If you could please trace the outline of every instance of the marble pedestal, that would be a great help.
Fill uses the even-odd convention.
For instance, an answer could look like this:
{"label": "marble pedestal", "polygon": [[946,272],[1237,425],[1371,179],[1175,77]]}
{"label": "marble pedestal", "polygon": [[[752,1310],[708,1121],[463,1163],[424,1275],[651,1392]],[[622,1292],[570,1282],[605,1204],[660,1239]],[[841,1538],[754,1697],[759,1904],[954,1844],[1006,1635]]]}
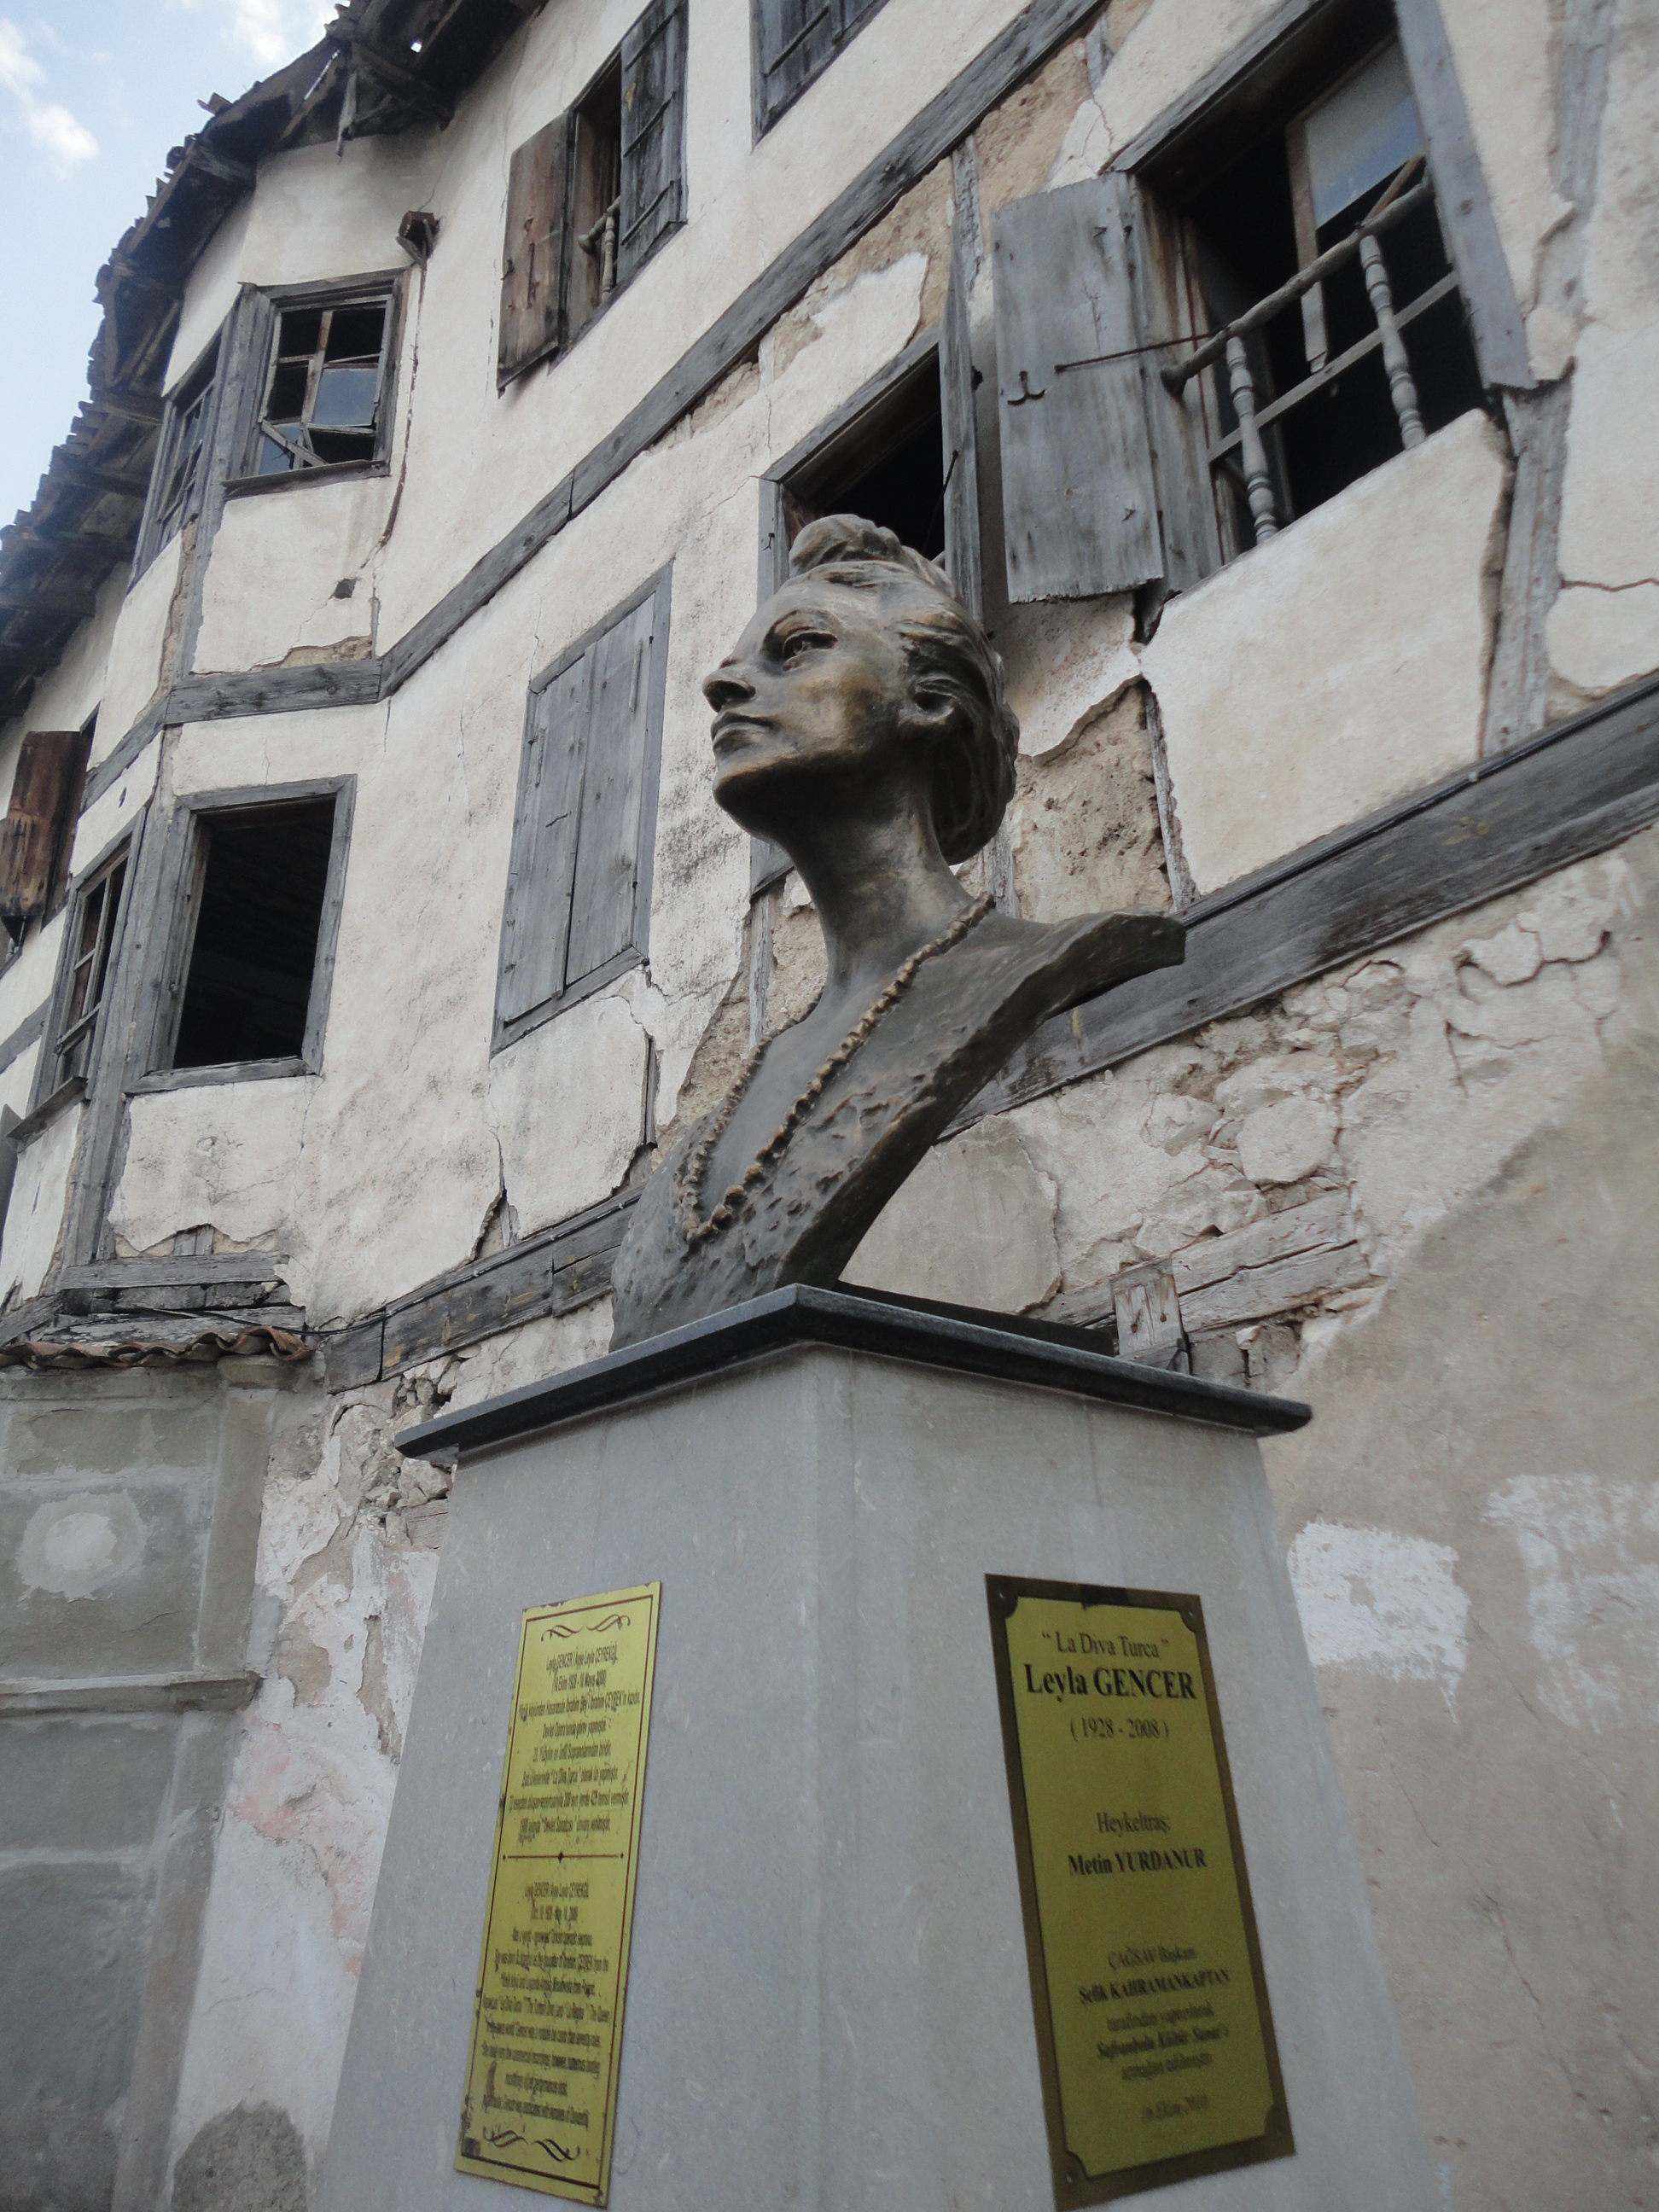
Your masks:
{"label": "marble pedestal", "polygon": [[1437,2205],[1255,1440],[1306,1418],[1301,1408],[1104,1358],[1082,1336],[795,1289],[413,1432],[408,1449],[459,1454],[459,1467],[321,2187],[322,2212],[507,2212],[501,2185],[456,2174],[453,2160],[520,1610],[659,1578],[663,1594],[611,2202],[617,2212],[1049,2211],[1053,2198],[984,1588],[987,1571],[1201,1595],[1294,2133],[1295,2156],[1137,2197],[1166,2212],[1431,2212]]}

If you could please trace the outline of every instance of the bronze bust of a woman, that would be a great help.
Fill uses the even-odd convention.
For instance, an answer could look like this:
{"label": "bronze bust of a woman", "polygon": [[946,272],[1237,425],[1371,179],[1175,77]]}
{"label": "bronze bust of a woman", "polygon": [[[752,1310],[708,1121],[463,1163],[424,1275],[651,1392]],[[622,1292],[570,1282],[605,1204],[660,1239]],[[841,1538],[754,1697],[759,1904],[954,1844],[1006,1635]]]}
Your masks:
{"label": "bronze bust of a woman", "polygon": [[1012,793],[1018,732],[996,653],[935,566],[872,524],[841,515],[810,524],[792,548],[792,579],[764,605],[703,688],[714,709],[714,798],[739,824],[787,850],[812,899],[827,943],[828,979],[812,1010],[753,1054],[720,1107],[676,1141],[641,1199],[613,1270],[617,1348],[792,1283],[834,1284],[880,1211],[954,1116],[1045,1018],[1146,970],[1182,960],[1183,927],[1173,917],[1138,909],[1048,924],[1016,921],[969,896],[951,870],[991,839]]}

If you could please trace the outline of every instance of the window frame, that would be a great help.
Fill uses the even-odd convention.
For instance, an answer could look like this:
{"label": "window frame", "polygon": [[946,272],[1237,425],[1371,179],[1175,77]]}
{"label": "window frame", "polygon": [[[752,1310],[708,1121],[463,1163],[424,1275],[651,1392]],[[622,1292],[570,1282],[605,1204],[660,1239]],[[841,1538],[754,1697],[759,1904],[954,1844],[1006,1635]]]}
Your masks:
{"label": "window frame", "polygon": [[[139,823],[124,826],[74,878],[64,904],[64,923],[31,1092],[29,1120],[70,1090],[81,1096],[97,1062],[112,980],[118,975],[131,908]],[[66,1023],[66,1012],[77,962],[75,950],[88,897],[113,874],[118,866],[124,871],[112,918],[106,906],[102,925],[102,958],[98,999],[93,1008]],[[85,1037],[82,1067],[66,1076],[59,1072],[64,1052]]]}
{"label": "window frame", "polygon": [[[131,592],[158,556],[200,514],[209,475],[219,411],[225,330],[222,325],[207,342],[167,402],[151,469],[128,587]],[[161,511],[164,486],[176,459],[185,416],[199,403],[201,406],[201,432],[190,481],[184,489],[171,527]]]}
{"label": "window frame", "polygon": [[[125,1086],[128,1095],[322,1074],[325,1045],[355,808],[356,776],[343,776],[188,793],[179,795],[168,829],[158,918],[164,924],[153,932],[147,959],[148,1024],[135,1038],[134,1070]],[[176,1046],[205,875],[208,846],[204,828],[218,817],[248,817],[262,811],[331,797],[335,810],[302,1049],[300,1055],[179,1068],[168,1065]]]}
{"label": "window frame", "polygon": [[[255,496],[303,483],[331,483],[389,474],[396,424],[396,405],[408,270],[387,268],[330,282],[253,289],[264,328],[258,334],[258,362],[249,362],[250,390],[246,393],[247,424],[230,463],[232,470],[225,487],[227,497]],[[276,368],[282,318],[286,313],[383,304],[386,318],[375,404],[374,447],[372,457],[259,474],[255,468],[264,433],[264,411]]]}
{"label": "window frame", "polygon": [[[672,605],[672,561],[618,602],[532,680],[528,690],[513,823],[513,839],[499,938],[490,1057],[603,989],[620,976],[649,963],[649,934]],[[638,819],[633,916],[629,944],[585,976],[514,1016],[503,1016],[509,922],[516,897],[521,896],[526,866],[525,817],[540,701],[548,690],[629,617],[653,599],[656,605]],[[583,773],[585,784],[592,723],[584,736]]]}

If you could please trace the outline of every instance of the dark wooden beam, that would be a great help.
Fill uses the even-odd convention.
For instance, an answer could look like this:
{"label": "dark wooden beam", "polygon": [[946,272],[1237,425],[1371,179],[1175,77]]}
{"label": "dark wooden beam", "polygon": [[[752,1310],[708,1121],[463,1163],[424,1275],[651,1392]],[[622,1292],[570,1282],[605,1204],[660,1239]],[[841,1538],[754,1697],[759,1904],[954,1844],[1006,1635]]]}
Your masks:
{"label": "dark wooden beam", "polygon": [[159,393],[140,392],[108,386],[95,395],[94,404],[123,419],[158,425],[162,418],[165,403]]}
{"label": "dark wooden beam", "polygon": [[47,483],[62,481],[76,487],[142,501],[149,489],[149,470],[125,470],[65,454],[57,458],[48,470]]}
{"label": "dark wooden beam", "polygon": [[96,599],[91,590],[81,590],[59,585],[33,587],[15,583],[0,584],[0,611],[83,619],[94,613]]}

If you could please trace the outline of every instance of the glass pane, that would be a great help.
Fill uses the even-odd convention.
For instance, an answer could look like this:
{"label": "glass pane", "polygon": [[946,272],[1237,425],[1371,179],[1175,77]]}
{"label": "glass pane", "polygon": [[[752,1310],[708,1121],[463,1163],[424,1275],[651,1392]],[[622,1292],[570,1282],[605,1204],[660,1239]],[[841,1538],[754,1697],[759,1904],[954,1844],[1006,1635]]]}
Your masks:
{"label": "glass pane", "polygon": [[[267,435],[262,438],[256,474],[284,472],[291,471],[296,465],[293,454],[273,437]],[[270,426],[291,442],[297,442],[302,435],[301,426],[296,422],[289,422]]]}
{"label": "glass pane", "polygon": [[92,972],[92,963],[89,958],[76,966],[73,972],[71,986],[64,1017],[64,1028],[74,1024],[84,1010],[88,984]]}
{"label": "glass pane", "polygon": [[274,373],[266,412],[270,418],[280,420],[300,416],[303,408],[307,386],[308,363],[304,361],[280,363]]}
{"label": "glass pane", "polygon": [[384,304],[338,307],[333,313],[325,356],[330,362],[354,359],[378,360],[381,348],[386,312]]}
{"label": "glass pane", "polygon": [[321,325],[321,309],[309,308],[286,311],[281,317],[278,351],[279,356],[308,356],[315,351],[319,342]]}
{"label": "glass pane", "polygon": [[377,364],[336,363],[323,369],[311,418],[313,425],[369,427],[373,423],[378,376]]}
{"label": "glass pane", "polygon": [[1316,228],[1389,177],[1423,145],[1401,46],[1390,42],[1306,117],[1306,141]]}
{"label": "glass pane", "polygon": [[78,963],[95,950],[106,883],[100,882],[88,893],[83,903],[79,941],[76,957]]}
{"label": "glass pane", "polygon": [[113,922],[118,910],[125,874],[124,862],[114,866],[105,881],[103,925],[96,971],[94,1003],[100,1002],[112,947]]}

